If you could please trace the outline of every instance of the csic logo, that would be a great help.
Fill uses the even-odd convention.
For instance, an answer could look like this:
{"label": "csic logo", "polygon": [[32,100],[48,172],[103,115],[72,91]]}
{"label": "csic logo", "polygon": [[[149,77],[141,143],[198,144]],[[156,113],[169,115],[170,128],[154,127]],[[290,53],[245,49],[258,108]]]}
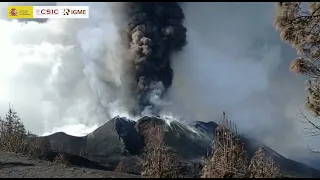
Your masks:
{"label": "csic logo", "polygon": [[63,9],[63,15],[65,16],[72,15],[76,15],[78,14],[81,15],[79,14],[84,15],[86,14],[86,10],[72,10],[68,8],[64,8],[66,9]]}
{"label": "csic logo", "polygon": [[12,8],[9,13],[10,13],[11,16],[17,16],[18,14],[18,12],[16,8]]}
{"label": "csic logo", "polygon": [[36,10],[37,14],[44,15],[55,15],[59,14],[59,9],[53,9],[47,8],[49,9],[38,9]]}

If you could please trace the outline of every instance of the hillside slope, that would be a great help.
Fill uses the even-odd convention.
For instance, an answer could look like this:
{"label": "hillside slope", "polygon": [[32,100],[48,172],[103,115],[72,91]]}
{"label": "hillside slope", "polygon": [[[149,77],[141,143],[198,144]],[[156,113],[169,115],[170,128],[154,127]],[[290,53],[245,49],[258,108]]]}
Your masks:
{"label": "hillside slope", "polygon": [[[66,148],[71,149],[71,153],[78,153],[82,150],[76,148],[85,148],[88,154],[89,159],[93,159],[103,164],[114,165],[114,166],[124,157],[130,154],[136,155],[144,148],[144,136],[149,127],[156,125],[163,125],[165,129],[164,139],[167,144],[177,150],[179,157],[183,160],[200,162],[210,153],[214,130],[218,125],[213,122],[207,122],[207,123],[198,121],[192,124],[185,124],[174,120],[168,121],[155,117],[144,117],[136,122],[129,120],[125,118],[115,117],[88,135],[83,137],[77,137],[77,144],[74,140],[75,138],[63,133],[57,133],[44,137],[50,140],[50,142],[59,142],[59,138],[64,144],[71,146]],[[297,177],[320,177],[320,173],[319,171],[304,164],[285,158],[265,145],[253,139],[242,137],[242,141],[245,143],[247,152],[250,158],[259,146],[265,149],[267,155],[272,157],[280,166],[282,171],[286,174]],[[53,148],[58,150],[61,145],[53,143]]]}
{"label": "hillside slope", "polygon": [[64,167],[58,164],[55,164],[49,161],[39,160],[32,160],[24,156],[16,154],[0,152],[0,178],[140,178],[140,176],[130,174],[113,172],[111,171],[100,170],[88,168],[77,166]]}

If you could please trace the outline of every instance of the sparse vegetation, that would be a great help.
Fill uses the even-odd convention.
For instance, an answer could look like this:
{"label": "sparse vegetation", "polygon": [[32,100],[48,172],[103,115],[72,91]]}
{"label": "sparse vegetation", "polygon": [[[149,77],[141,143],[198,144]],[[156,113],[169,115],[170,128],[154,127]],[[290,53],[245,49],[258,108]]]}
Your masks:
{"label": "sparse vegetation", "polygon": [[244,176],[246,172],[246,168],[247,160],[243,145],[239,142],[239,138],[235,126],[231,128],[232,127],[224,112],[223,117],[220,123],[215,132],[215,137],[213,143],[213,152],[211,158],[207,162],[203,169],[203,173],[202,178],[239,178]]}
{"label": "sparse vegetation", "polygon": [[47,152],[50,150],[50,142],[49,142],[42,138],[37,138],[32,140],[31,140],[28,145],[28,155],[33,158],[37,158],[41,159],[45,157]]}
{"label": "sparse vegetation", "polygon": [[177,154],[169,147],[164,144],[163,139],[163,131],[161,127],[162,126],[157,125],[156,124],[154,128],[150,128],[148,136],[150,136],[147,138],[151,140],[147,146],[145,157],[143,164],[143,168],[141,174],[143,178],[174,178],[178,177],[178,170],[179,164]]}
{"label": "sparse vegetation", "polygon": [[[202,170],[202,178],[276,178],[281,177],[280,169],[279,168],[270,157],[265,157],[263,148],[259,148],[249,164],[246,152],[244,148],[244,144],[241,143],[240,136],[237,132],[237,129],[235,125],[229,121],[225,113],[223,113],[222,119],[218,127],[216,128],[213,143],[213,149],[212,154],[205,164]],[[168,178],[179,177],[178,172],[179,164],[177,154],[164,144],[163,139],[163,131],[159,125],[149,129],[148,142],[145,160],[143,166],[142,177],[147,178]],[[124,165],[121,161],[117,168],[117,171],[123,171]]]}
{"label": "sparse vegetation", "polygon": [[215,132],[215,137],[213,143],[213,150],[211,158],[207,162],[204,167],[203,170],[202,178],[247,178],[245,177],[254,178],[263,178],[280,177],[280,171],[271,158],[265,158],[263,150],[259,149],[256,154],[252,159],[250,164],[248,167],[246,152],[245,152],[243,144],[241,144],[239,140],[239,136],[237,132],[236,126],[229,121],[225,113],[223,113],[222,119],[218,127]]}
{"label": "sparse vegetation", "polygon": [[115,172],[126,172],[126,167],[123,161],[120,161],[115,170]]}
{"label": "sparse vegetation", "polygon": [[67,157],[67,156],[62,153],[60,154],[59,154],[54,158],[53,163],[54,163],[58,165],[64,165],[62,166],[66,167],[70,166],[71,163],[70,162]]}
{"label": "sparse vegetation", "polygon": [[251,160],[251,162],[246,173],[248,178],[277,178],[281,177],[280,169],[279,168],[270,157],[266,158],[265,155],[264,149],[260,147],[256,152],[254,157]]}
{"label": "sparse vegetation", "polygon": [[9,110],[4,120],[0,118],[0,144],[1,142],[0,150],[5,151],[20,153],[25,151],[25,145],[24,141],[27,134],[25,128],[18,115],[11,106],[10,108],[9,106]]}
{"label": "sparse vegetation", "polygon": [[133,174],[140,175],[141,173],[142,164],[141,159],[139,156],[126,156],[120,161],[114,171],[117,172]]}
{"label": "sparse vegetation", "polygon": [[239,143],[239,139],[235,128],[231,129],[230,123],[227,118],[223,112],[223,118],[220,123],[215,132],[215,137],[213,143],[213,152],[211,157],[206,164],[203,169],[202,178],[239,178],[244,176],[246,172],[246,167],[247,161],[245,152],[242,145]]}
{"label": "sparse vegetation", "polygon": [[50,143],[43,139],[35,138],[28,139],[27,137],[34,136],[29,132],[27,132],[17,112],[10,106],[8,112],[4,120],[0,118],[0,151],[19,153],[26,155],[33,158],[41,158],[45,157],[47,151],[50,150]]}

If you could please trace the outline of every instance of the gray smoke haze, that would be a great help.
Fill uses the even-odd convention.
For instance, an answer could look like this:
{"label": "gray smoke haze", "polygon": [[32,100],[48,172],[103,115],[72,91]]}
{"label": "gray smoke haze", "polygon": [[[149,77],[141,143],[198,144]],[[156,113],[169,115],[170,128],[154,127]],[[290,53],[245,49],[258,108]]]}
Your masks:
{"label": "gray smoke haze", "polygon": [[169,109],[170,113],[174,109],[174,113],[187,116],[199,120],[206,121],[219,118],[224,109],[227,113],[230,119],[236,123],[242,133],[258,139],[288,157],[305,157],[311,154],[306,149],[306,143],[316,146],[316,139],[307,139],[300,129],[306,126],[297,120],[298,107],[304,103],[304,78],[295,76],[288,71],[288,65],[295,55],[295,51],[280,41],[279,34],[272,26],[273,17],[275,8],[273,3],[187,3],[182,7],[186,16],[185,25],[188,30],[187,35],[188,44],[183,52],[176,56],[177,60],[173,60],[174,78],[173,83],[169,97],[174,103]]}
{"label": "gray smoke haze", "polygon": [[[300,129],[305,126],[297,120],[298,106],[303,104],[304,96],[303,86],[304,78],[295,76],[289,73],[288,66],[295,53],[292,49],[279,40],[279,35],[272,26],[274,7],[273,3],[183,3],[182,7],[185,14],[184,25],[187,29],[187,45],[182,52],[174,55],[172,65],[174,74],[171,88],[163,102],[156,99],[154,103],[166,104],[164,115],[172,114],[186,119],[207,121],[219,119],[222,110],[226,111],[231,120],[238,124],[240,131],[265,143],[285,156],[304,161],[312,157],[306,148],[306,143],[316,146],[316,140],[308,140]],[[4,115],[8,108],[8,103],[12,103],[22,118],[27,128],[36,133],[41,134],[48,132],[64,131],[75,136],[89,132],[115,115],[129,116],[128,110],[135,106],[129,93],[129,85],[132,80],[126,64],[127,59],[119,32],[126,21],[122,14],[116,13],[117,6],[113,3],[58,3],[65,5],[90,5],[90,19],[77,20],[71,19],[59,19],[23,21],[7,20],[7,3],[1,2],[0,8],[0,115]],[[29,5],[38,3],[23,3]]]}

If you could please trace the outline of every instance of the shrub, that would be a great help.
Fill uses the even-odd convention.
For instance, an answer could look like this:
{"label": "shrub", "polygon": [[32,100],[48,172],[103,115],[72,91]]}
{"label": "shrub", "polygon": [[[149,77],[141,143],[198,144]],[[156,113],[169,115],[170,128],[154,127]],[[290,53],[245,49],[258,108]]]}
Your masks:
{"label": "shrub", "polygon": [[270,157],[268,158],[265,157],[265,154],[264,149],[260,147],[256,152],[255,155],[251,160],[251,162],[248,168],[247,175],[250,178],[277,178],[281,177],[280,169],[279,168]]}
{"label": "shrub", "polygon": [[164,144],[163,139],[163,135],[162,128],[158,125],[157,125],[151,130],[150,130],[148,139],[151,139],[150,143],[147,147],[141,174],[143,178],[174,178],[178,177],[178,169],[179,165],[178,158],[176,152]]}
{"label": "shrub", "polygon": [[25,127],[20,118],[17,112],[11,107],[10,107],[5,119],[0,119],[0,150],[8,152],[21,153],[29,156],[35,158],[42,158],[45,156],[46,152],[50,150],[50,143],[41,138],[39,138],[29,132],[26,131]]}
{"label": "shrub", "polygon": [[236,126],[231,123],[227,118],[226,114],[224,113],[221,121],[215,132],[215,137],[213,143],[213,149],[211,157],[207,161],[203,169],[201,178],[274,178],[281,177],[280,169],[274,162],[271,158],[266,158],[264,153],[264,149],[260,148],[256,151],[255,156],[251,160],[250,164],[248,167],[247,158],[243,144],[241,144],[239,140],[239,136],[236,130]]}
{"label": "shrub", "polygon": [[122,162],[124,161],[120,161],[115,170],[115,172],[126,172],[126,167],[124,163]]}
{"label": "shrub", "polygon": [[37,138],[33,140],[28,143],[27,155],[32,158],[38,158],[40,159],[45,158],[46,155],[49,150],[50,152],[50,142],[42,138],[38,138],[40,137]]}
{"label": "shrub", "polygon": [[63,165],[65,167],[71,166],[69,165],[71,164],[69,160],[65,154],[59,154],[54,158],[53,163],[54,163],[58,165]]}
{"label": "shrub", "polygon": [[0,141],[1,147],[0,145],[0,150],[12,152],[19,153],[23,152],[25,150],[25,146],[24,141],[26,137],[27,134],[25,128],[18,115],[18,114],[13,108],[9,107],[9,110],[7,114],[5,119],[0,119]]}
{"label": "shrub", "polygon": [[213,141],[213,149],[211,157],[206,163],[203,170],[202,178],[237,178],[244,177],[246,170],[247,165],[247,160],[243,145],[238,142],[239,140],[236,130],[235,125],[232,129],[232,124],[228,121],[227,117],[224,112],[221,122],[215,131],[215,137]]}

